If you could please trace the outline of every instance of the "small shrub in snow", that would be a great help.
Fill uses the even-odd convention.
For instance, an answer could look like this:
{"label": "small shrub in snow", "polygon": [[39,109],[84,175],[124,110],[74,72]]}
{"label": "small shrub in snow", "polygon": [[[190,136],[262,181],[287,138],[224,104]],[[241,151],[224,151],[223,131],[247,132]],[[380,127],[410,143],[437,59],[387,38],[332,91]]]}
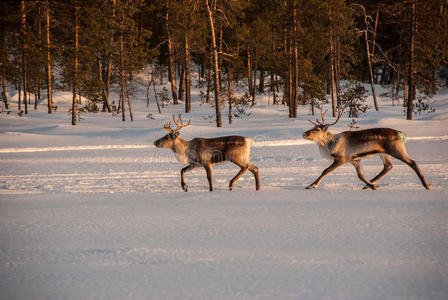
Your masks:
{"label": "small shrub in snow", "polygon": [[352,85],[346,84],[342,87],[341,100],[341,105],[344,110],[348,109],[349,117],[353,118],[357,118],[361,113],[365,113],[371,106],[365,104],[367,96],[367,92],[365,88],[358,84]]}
{"label": "small shrub in snow", "polygon": [[233,116],[237,117],[238,118],[243,118],[251,115],[251,113],[246,111],[251,104],[252,99],[250,95],[246,93],[240,97],[233,97],[232,100],[232,108]]}
{"label": "small shrub in snow", "polygon": [[163,87],[162,91],[158,92],[157,94],[160,99],[161,99],[161,103],[162,107],[164,107],[168,105],[169,102],[170,104],[171,99],[168,94],[168,89],[165,87]]}

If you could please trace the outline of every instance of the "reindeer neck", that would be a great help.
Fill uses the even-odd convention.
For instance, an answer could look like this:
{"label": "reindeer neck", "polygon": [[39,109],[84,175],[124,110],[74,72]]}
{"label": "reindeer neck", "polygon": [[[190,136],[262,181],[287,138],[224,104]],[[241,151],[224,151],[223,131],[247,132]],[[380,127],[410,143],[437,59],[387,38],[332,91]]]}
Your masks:
{"label": "reindeer neck", "polygon": [[187,151],[189,146],[190,141],[185,140],[179,137],[173,144],[172,149],[172,150],[176,155],[179,161],[185,164],[189,163],[188,162],[188,158],[186,154]]}
{"label": "reindeer neck", "polygon": [[318,141],[317,139],[316,142],[320,147],[324,147],[330,143],[333,140],[334,136],[331,132],[327,130],[328,131],[323,132],[323,133]]}
{"label": "reindeer neck", "polygon": [[185,152],[188,148],[190,141],[185,140],[179,137],[178,137],[176,141],[173,143],[172,150],[177,153],[180,152]]}

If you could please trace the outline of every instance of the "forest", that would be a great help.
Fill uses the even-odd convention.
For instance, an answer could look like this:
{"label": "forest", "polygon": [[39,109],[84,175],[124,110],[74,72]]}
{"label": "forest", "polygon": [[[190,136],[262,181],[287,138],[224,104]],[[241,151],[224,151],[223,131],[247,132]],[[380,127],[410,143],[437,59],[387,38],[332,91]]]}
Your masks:
{"label": "forest", "polygon": [[[272,97],[272,105],[287,105],[289,118],[297,118],[300,107],[309,106],[313,114],[324,103],[330,103],[334,117],[340,109],[353,116],[369,108],[379,110],[375,88],[376,83],[387,87],[390,92],[387,96],[404,106],[407,120],[411,120],[415,110],[424,108],[425,101],[448,83],[448,0],[191,0],[90,0],[50,1],[37,0],[33,1],[1,1],[1,7],[0,43],[2,112],[8,111],[13,104],[7,97],[7,88],[17,90],[19,97],[16,105],[20,114],[28,114],[39,105],[48,105],[48,113],[54,113],[57,106],[51,99],[55,90],[72,91],[71,124],[76,125],[80,111],[101,112],[120,115],[123,122],[129,114],[132,121],[133,82],[138,74],[145,74],[147,81],[147,102],[154,96],[159,111],[164,102],[185,106],[185,113],[191,112],[191,88],[201,88],[201,100],[214,106],[216,127],[222,127],[222,109],[229,109],[229,123],[232,118],[232,105],[245,106],[257,106],[257,95],[268,92]],[[170,89],[157,93],[154,85],[169,82]],[[365,104],[366,92],[373,96],[373,103]]]}

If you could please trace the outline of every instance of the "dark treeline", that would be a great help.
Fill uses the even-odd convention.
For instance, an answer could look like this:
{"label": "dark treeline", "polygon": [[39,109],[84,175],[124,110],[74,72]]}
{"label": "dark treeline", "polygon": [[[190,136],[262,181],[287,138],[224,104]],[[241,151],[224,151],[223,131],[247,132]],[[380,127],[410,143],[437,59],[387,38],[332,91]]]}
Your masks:
{"label": "dark treeline", "polygon": [[[81,97],[87,98],[89,109],[120,113],[124,122],[128,114],[132,120],[131,94],[134,75],[145,70],[148,76],[148,94],[151,85],[164,78],[170,82],[169,97],[173,103],[185,105],[185,113],[191,110],[190,89],[192,67],[199,73],[202,86],[207,90],[205,101],[213,104],[216,110],[216,125],[222,126],[221,109],[225,103],[229,108],[229,123],[232,119],[233,87],[243,85],[246,92],[244,99],[249,105],[257,105],[257,94],[267,92],[273,97],[273,103],[289,106],[289,117],[296,118],[300,105],[310,105],[312,111],[330,98],[334,116],[339,108],[355,107],[360,103],[354,103],[360,82],[370,83],[374,109],[379,109],[373,84],[389,85],[392,99],[401,92],[402,104],[407,107],[407,118],[411,120],[417,96],[432,96],[441,85],[448,85],[448,0],[213,0],[81,0],[59,1],[35,1],[1,1],[0,50],[3,106],[8,109],[6,86],[10,85],[19,91],[18,110],[28,114],[31,106],[37,107],[39,98],[48,98],[48,112],[52,113],[54,109],[51,96],[54,89],[73,91],[72,123],[76,124]],[[112,91],[120,95],[118,103],[111,103],[109,96]],[[341,80],[353,83],[341,86]]]}

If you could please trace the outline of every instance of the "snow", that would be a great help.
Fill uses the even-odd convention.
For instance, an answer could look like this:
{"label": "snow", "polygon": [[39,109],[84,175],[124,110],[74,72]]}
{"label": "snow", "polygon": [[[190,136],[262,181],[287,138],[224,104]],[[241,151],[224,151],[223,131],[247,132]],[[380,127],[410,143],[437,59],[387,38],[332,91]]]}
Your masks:
{"label": "snow", "polygon": [[[294,120],[287,118],[287,107],[268,105],[268,96],[258,97],[256,107],[249,109],[251,115],[228,124],[223,113],[223,128],[216,128],[208,117],[214,110],[194,96],[191,114],[184,114],[184,120],[191,119],[192,125],[181,130],[184,139],[239,134],[254,139],[251,158],[260,171],[262,191],[255,191],[254,177],[249,171],[237,183],[236,190],[228,191],[228,183],[240,168],[228,163],[214,167],[214,192],[209,192],[204,169],[198,169],[185,175],[190,192],[184,193],[180,186],[180,164],[170,151],[152,146],[155,140],[165,134],[161,127],[172,115],[183,111],[183,105],[168,105],[159,116],[153,104],[147,110],[146,99],[137,93],[133,103],[135,122],[121,122],[121,117],[107,114],[84,114],[77,126],[71,126],[68,111],[71,99],[68,93],[58,92],[54,96],[58,111],[52,115],[46,114],[45,102],[27,115],[17,116],[17,95],[10,90],[14,112],[0,115],[0,299],[355,299],[448,299],[448,92],[442,92],[430,101],[436,112],[418,114],[413,122],[405,120],[402,106],[382,97],[379,112],[371,111],[357,120],[360,129],[372,127],[392,127],[407,133],[407,152],[417,162],[433,189],[425,190],[412,169],[397,160],[392,160],[394,167],[379,183],[380,190],[363,190],[352,165],[345,165],[326,177],[317,189],[305,190],[330,163],[319,155],[318,147],[300,136],[311,127],[309,108],[299,107],[299,117]],[[382,167],[380,158],[370,158],[363,161],[364,172],[371,179]],[[335,133],[347,130],[351,120],[345,116],[331,130]],[[156,120],[146,119],[150,111]]]}

